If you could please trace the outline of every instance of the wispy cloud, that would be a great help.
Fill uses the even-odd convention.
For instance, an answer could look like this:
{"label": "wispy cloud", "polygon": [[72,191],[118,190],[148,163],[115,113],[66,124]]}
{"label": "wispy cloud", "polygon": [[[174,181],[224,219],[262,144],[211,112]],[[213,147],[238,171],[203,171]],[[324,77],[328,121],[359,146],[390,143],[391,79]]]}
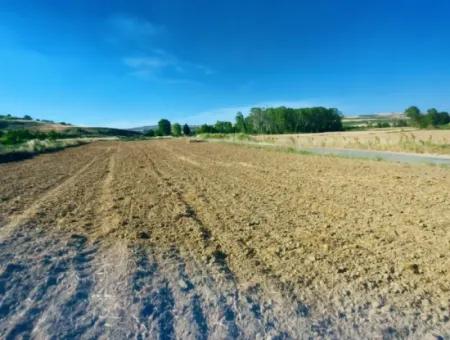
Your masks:
{"label": "wispy cloud", "polygon": [[119,43],[125,41],[135,43],[139,45],[143,45],[150,42],[151,40],[164,32],[164,27],[143,19],[122,14],[120,15],[115,15],[108,18],[107,23],[109,28],[108,41],[115,43]]}
{"label": "wispy cloud", "polygon": [[144,55],[123,58],[124,64],[131,69],[131,74],[142,78],[155,79],[162,79],[170,83],[191,83],[194,81],[190,78],[198,78],[198,76],[205,76],[213,74],[213,70],[206,66],[181,60],[175,56],[161,49],[155,49]]}
{"label": "wispy cloud", "polygon": [[122,56],[122,61],[125,66],[129,68],[131,75],[144,79],[157,80],[172,84],[189,83],[197,83],[199,78],[213,74],[214,72],[209,66],[185,60],[161,48],[161,42],[164,38],[166,31],[165,27],[143,19],[126,15],[120,14],[109,17],[107,21],[108,30],[107,41],[116,46],[127,51],[126,55]]}
{"label": "wispy cloud", "polygon": [[137,76],[143,77],[147,77],[153,75],[160,70],[168,66],[170,64],[165,60],[161,60],[163,59],[153,56],[151,57],[126,57],[123,61],[125,65],[132,69],[131,73]]}

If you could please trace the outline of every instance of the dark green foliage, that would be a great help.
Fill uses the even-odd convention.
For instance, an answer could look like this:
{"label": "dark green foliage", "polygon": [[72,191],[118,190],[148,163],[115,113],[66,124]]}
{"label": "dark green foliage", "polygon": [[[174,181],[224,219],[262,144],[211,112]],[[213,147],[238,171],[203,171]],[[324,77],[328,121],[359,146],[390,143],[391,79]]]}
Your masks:
{"label": "dark green foliage", "polygon": [[33,120],[31,116],[27,115],[24,115],[23,119],[26,120]]}
{"label": "dark green foliage", "polygon": [[22,143],[32,139],[37,139],[41,140],[46,139],[55,139],[60,137],[59,133],[52,131],[47,133],[22,129],[20,130],[12,130],[8,131],[1,137],[0,142],[5,145],[13,145]]}
{"label": "dark green foliage", "polygon": [[198,133],[233,133],[235,130],[231,122],[221,121],[217,121],[215,125],[211,125],[205,124],[201,125],[196,131]]}
{"label": "dark green foliage", "polygon": [[152,129],[150,129],[145,132],[145,136],[150,137],[154,137],[155,135],[155,131]]}
{"label": "dark green foliage", "polygon": [[416,106],[413,106],[405,110],[406,116],[410,118],[413,125],[417,126],[421,128],[425,128],[429,126],[435,127],[445,125],[450,123],[450,115],[446,112],[440,112],[434,108],[428,109],[426,114],[422,114]]}
{"label": "dark green foliage", "polygon": [[421,114],[421,113],[418,107],[414,106],[408,107],[405,111],[406,116],[412,120],[413,122],[417,122],[420,120]]}
{"label": "dark green foliage", "polygon": [[286,133],[309,132],[342,131],[342,126],[341,115],[337,109],[320,107],[306,108],[301,108],[297,109],[284,107],[279,107],[275,108],[252,108],[246,122],[250,123],[246,126],[247,132],[274,134]]}
{"label": "dark green foliage", "polygon": [[408,124],[407,120],[403,119],[395,119],[393,122],[393,126],[396,127],[404,127],[408,126]]}
{"label": "dark green foliage", "polygon": [[450,118],[448,113],[446,112],[439,112],[434,108],[427,110],[428,123],[436,127],[436,126],[445,125],[449,123],[450,122]]}
{"label": "dark green foliage", "polygon": [[390,127],[390,123],[386,121],[381,121],[377,122],[377,127],[380,128],[386,128]]}
{"label": "dark green foliage", "polygon": [[158,128],[159,132],[162,136],[166,136],[171,135],[171,124],[169,120],[165,119],[161,119],[158,123]]}
{"label": "dark green foliage", "polygon": [[0,115],[0,119],[9,120],[16,120],[21,119],[20,117],[12,116],[11,114],[7,114],[5,115]]}
{"label": "dark green foliage", "polygon": [[190,127],[186,124],[184,124],[183,129],[183,133],[186,137],[187,136],[191,135],[191,131]]}
{"label": "dark green foliage", "polygon": [[214,126],[206,124],[202,124],[196,131],[196,133],[215,133],[217,132],[214,127]]}
{"label": "dark green foliage", "polygon": [[308,132],[340,131],[343,129],[342,122],[342,117],[340,113],[337,109],[320,107],[293,109],[295,108],[278,107],[274,108],[252,108],[248,116],[245,118],[241,112],[237,112],[235,126],[230,122],[222,121],[218,121],[214,126],[206,124],[201,125],[195,133],[239,133],[274,134]]}
{"label": "dark green foliage", "polygon": [[215,125],[214,126],[215,132],[220,133],[232,133],[235,131],[231,122],[223,121],[217,121]]}
{"label": "dark green foliage", "polygon": [[235,130],[236,132],[245,133],[249,133],[248,128],[246,123],[247,123],[242,113],[240,112],[239,111],[236,115],[235,122]]}
{"label": "dark green foliage", "polygon": [[182,136],[181,135],[181,125],[178,123],[174,123],[172,126],[172,135],[176,137]]}
{"label": "dark green foliage", "polygon": [[74,127],[66,129],[62,132],[50,131],[48,133],[30,129],[16,129],[7,131],[1,136],[0,143],[6,145],[13,145],[22,143],[32,139],[36,139],[40,140],[49,139],[51,140],[68,138],[91,137],[113,136],[128,137],[136,137],[141,135],[140,133],[132,131],[126,130],[106,128],[89,128]]}

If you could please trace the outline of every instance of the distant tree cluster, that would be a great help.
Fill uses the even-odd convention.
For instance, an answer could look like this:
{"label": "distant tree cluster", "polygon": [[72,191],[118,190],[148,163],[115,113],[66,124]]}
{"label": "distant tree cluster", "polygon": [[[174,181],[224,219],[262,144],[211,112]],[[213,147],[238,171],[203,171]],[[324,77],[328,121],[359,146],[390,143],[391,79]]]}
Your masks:
{"label": "distant tree cluster", "polygon": [[22,117],[20,117],[14,116],[10,114],[5,114],[7,115],[0,115],[0,119],[9,120],[33,120],[33,118],[29,115],[25,115]]}
{"label": "distant tree cluster", "polygon": [[190,127],[185,123],[183,127],[178,123],[171,124],[170,120],[165,119],[161,119],[158,123],[158,128],[154,130],[150,129],[145,132],[145,135],[149,137],[162,136],[169,136],[171,135],[177,137],[184,135],[187,136],[191,135],[191,131]]}
{"label": "distant tree cluster", "polygon": [[448,112],[440,112],[434,108],[428,109],[426,113],[422,113],[419,108],[415,106],[411,106],[405,110],[405,114],[411,120],[412,124],[421,128],[425,128],[431,126],[435,127],[448,124],[450,123],[450,116]]}
{"label": "distant tree cluster", "polygon": [[249,115],[245,117],[241,112],[237,112],[234,125],[230,122],[220,121],[213,125],[204,124],[196,131],[199,133],[231,133],[236,132],[245,133],[268,134],[276,134],[306,132],[340,131],[343,129],[342,122],[342,116],[338,110],[334,108],[315,107],[309,108],[289,108],[284,106],[273,108],[260,108],[256,107],[251,109]]}
{"label": "distant tree cluster", "polygon": [[38,139],[40,140],[49,139],[53,140],[59,138],[64,138],[68,137],[64,134],[53,131],[46,132],[27,130],[29,129],[21,129],[17,130],[10,130],[0,134],[0,144],[8,145],[12,145],[19,144],[32,139]]}

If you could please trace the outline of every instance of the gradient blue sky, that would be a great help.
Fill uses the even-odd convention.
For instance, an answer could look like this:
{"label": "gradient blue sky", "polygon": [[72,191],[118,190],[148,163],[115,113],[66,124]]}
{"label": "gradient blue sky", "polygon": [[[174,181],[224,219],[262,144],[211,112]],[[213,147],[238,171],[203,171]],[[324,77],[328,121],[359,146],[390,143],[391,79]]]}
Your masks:
{"label": "gradient blue sky", "polygon": [[219,119],[233,119],[237,110],[245,112],[252,106],[280,105],[299,106],[320,105],[337,107],[346,115],[401,111],[412,103],[425,109],[432,106],[450,111],[450,0],[365,1],[357,0],[274,1],[154,0],[145,1],[43,0],[0,0],[0,112],[65,121],[84,125],[130,127],[156,123],[162,116],[181,123],[213,122]]}

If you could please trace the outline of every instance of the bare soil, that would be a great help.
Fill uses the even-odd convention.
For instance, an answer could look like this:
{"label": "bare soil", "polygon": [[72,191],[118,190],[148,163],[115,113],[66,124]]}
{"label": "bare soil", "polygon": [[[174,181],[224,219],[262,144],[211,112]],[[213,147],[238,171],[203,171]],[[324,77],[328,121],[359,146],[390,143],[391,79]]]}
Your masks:
{"label": "bare soil", "polygon": [[28,337],[137,338],[369,338],[436,338],[450,336],[450,171],[444,168],[308,155],[299,155],[232,145],[161,140],[134,142],[99,142],[19,162],[0,165],[0,338]]}

